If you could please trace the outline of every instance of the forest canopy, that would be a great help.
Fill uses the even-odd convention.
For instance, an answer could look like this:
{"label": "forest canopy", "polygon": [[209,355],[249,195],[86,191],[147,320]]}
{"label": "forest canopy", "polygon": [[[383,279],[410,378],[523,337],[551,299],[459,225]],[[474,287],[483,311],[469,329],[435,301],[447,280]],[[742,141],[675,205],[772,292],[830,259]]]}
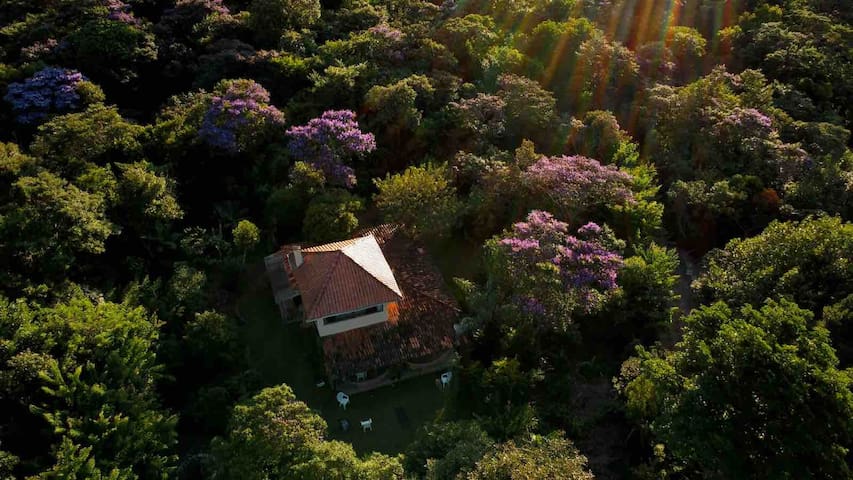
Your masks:
{"label": "forest canopy", "polygon": [[[5,0],[0,7],[0,479],[497,479],[852,478],[853,416],[853,150],[853,15],[841,0],[714,1],[616,0]],[[395,412],[404,435],[366,430],[344,437],[342,422],[311,397],[326,383],[320,342],[278,337],[280,319],[265,324],[261,313],[276,308],[264,272],[264,257],[286,245],[338,242],[390,223],[417,246],[408,252],[431,260],[459,306],[450,388],[416,380],[385,388],[404,391],[420,381],[438,401],[415,420]],[[389,439],[383,448],[364,448],[368,434]],[[293,345],[308,352],[293,363],[284,354]]]}

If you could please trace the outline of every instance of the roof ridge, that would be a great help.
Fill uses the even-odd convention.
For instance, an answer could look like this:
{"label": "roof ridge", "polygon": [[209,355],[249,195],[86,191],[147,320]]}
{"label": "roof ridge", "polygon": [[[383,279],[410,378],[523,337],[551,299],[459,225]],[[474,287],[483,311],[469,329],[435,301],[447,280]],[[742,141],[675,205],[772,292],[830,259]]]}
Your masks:
{"label": "roof ridge", "polygon": [[[352,258],[341,251],[343,257],[347,258],[350,262],[360,269],[364,271],[369,274],[371,278],[375,279],[376,281],[395,296],[403,296],[399,292],[395,291],[372,273],[357,262]],[[334,268],[337,268],[337,262],[336,264]],[[324,289],[325,292],[325,286]]]}
{"label": "roof ridge", "polygon": [[314,301],[310,307],[305,309],[307,311],[313,311],[315,306],[320,303],[320,302],[325,295],[329,285],[331,284],[330,279],[340,263],[341,257],[346,257],[342,250],[336,250],[332,251],[313,252],[312,255],[330,254],[334,254],[336,258],[326,272],[324,272],[322,285],[319,292],[315,296]]}
{"label": "roof ridge", "polygon": [[[353,263],[395,294],[402,297],[402,292],[393,270],[388,263],[385,254],[373,233],[361,237],[357,240],[340,251],[354,262]],[[378,253],[382,261],[390,274],[390,282],[394,283],[389,285],[389,279],[381,277],[384,272],[374,271],[376,267],[375,263],[368,262],[367,265],[358,260],[365,260],[360,257],[358,259],[351,254],[357,253],[352,251],[366,242],[370,243],[371,239],[374,246],[377,252],[366,252],[369,253]]]}

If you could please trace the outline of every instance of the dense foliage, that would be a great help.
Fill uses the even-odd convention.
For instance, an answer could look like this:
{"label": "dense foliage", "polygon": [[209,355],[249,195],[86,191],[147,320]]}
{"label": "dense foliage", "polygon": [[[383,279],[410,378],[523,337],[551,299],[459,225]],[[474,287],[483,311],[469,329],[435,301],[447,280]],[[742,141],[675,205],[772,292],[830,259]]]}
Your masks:
{"label": "dense foliage", "polygon": [[749,305],[735,312],[722,303],[700,308],[686,319],[684,338],[673,351],[657,355],[641,350],[638,361],[624,366],[627,383],[624,388],[630,413],[651,419],[648,426],[664,443],[672,458],[673,468],[688,471],[707,471],[726,478],[794,477],[805,478],[847,478],[850,474],[845,458],[853,427],[851,416],[853,403],[848,372],[839,370],[825,327],[809,327],[812,314],[787,301],[777,302],[770,300],[758,309]]}
{"label": "dense foliage", "polygon": [[[849,478],[853,406],[848,368],[853,360],[853,196],[853,17],[839,0],[715,1],[447,0],[7,0],[0,12],[0,478],[161,479],[306,479],[759,478]],[[396,415],[414,441],[375,454],[336,439],[336,425],[320,416],[312,399],[281,379],[321,380],[322,354],[314,343],[299,345],[314,353],[285,369],[259,318],[272,303],[261,258],[283,245],[340,241],[383,223],[397,223],[419,245],[407,253],[433,259],[461,307],[454,379],[433,422],[416,426]]]}

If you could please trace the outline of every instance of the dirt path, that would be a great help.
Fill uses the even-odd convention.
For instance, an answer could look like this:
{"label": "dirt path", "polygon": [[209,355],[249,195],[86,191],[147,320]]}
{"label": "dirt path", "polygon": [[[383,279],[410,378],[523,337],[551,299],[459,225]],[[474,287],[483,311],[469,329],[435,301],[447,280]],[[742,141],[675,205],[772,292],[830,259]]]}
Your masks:
{"label": "dirt path", "polygon": [[678,304],[680,313],[676,318],[674,318],[669,331],[661,335],[660,342],[665,347],[671,347],[681,339],[683,323],[683,317],[689,314],[697,305],[691,288],[691,284],[697,277],[700,271],[700,267],[698,263],[687,250],[678,249],[680,264],[678,270],[679,279],[675,287],[676,292],[680,296]]}
{"label": "dirt path", "polygon": [[[587,425],[588,431],[578,439],[578,445],[588,457],[590,467],[599,480],[613,480],[624,478],[628,467],[620,451],[625,448],[626,439],[631,435],[630,427],[619,413],[618,400],[612,385],[608,378],[576,383],[570,404],[579,421]],[[673,321],[669,330],[661,335],[660,342],[666,348],[671,347],[680,340],[682,334],[683,318],[697,305],[690,285],[700,272],[699,265],[686,250],[678,249],[680,264],[678,270],[679,279],[675,288],[680,297],[678,305],[680,312]]]}

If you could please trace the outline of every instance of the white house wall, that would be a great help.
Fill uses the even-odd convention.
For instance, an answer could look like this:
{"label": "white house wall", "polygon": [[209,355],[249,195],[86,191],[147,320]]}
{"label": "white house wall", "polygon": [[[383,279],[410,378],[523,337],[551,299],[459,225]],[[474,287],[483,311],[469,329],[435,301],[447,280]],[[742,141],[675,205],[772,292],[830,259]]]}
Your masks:
{"label": "white house wall", "polygon": [[326,325],[322,319],[315,321],[318,332],[321,337],[332,335],[355,329],[364,327],[384,322],[388,320],[387,308],[382,311]]}

